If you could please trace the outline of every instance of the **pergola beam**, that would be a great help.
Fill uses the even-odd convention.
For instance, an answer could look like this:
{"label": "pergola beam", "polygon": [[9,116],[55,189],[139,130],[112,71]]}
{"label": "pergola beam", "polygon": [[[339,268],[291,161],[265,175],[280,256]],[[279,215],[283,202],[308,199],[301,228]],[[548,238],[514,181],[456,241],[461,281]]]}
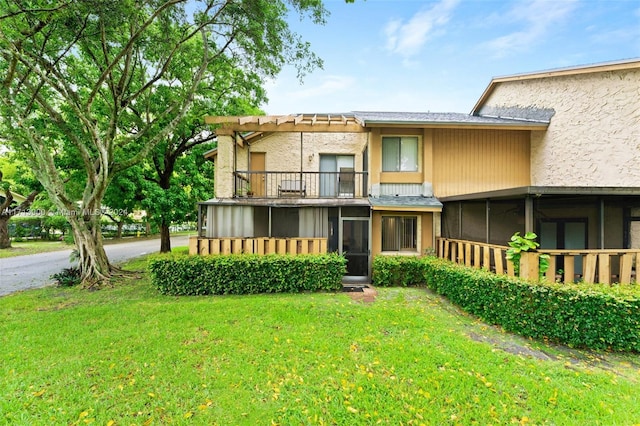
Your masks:
{"label": "pergola beam", "polygon": [[[354,117],[350,117],[343,115],[316,114],[312,115],[299,114],[299,115],[265,116],[205,116],[205,124],[220,125],[216,128],[216,132],[220,135],[229,135],[235,132],[353,132],[357,133],[369,131]],[[340,123],[340,127],[335,125]]]}

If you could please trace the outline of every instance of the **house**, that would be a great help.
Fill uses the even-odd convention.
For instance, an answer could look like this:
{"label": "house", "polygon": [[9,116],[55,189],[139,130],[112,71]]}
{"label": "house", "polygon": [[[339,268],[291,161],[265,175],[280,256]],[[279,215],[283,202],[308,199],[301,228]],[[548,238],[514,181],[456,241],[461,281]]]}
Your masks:
{"label": "house", "polygon": [[[12,206],[19,204],[20,204],[26,200],[27,198],[19,194],[12,192],[11,193],[11,194],[13,198]],[[6,194],[5,190],[1,189],[0,190],[0,205],[4,203],[6,200]]]}
{"label": "house", "polygon": [[640,60],[624,61],[494,78],[469,114],[449,113],[354,112],[346,114],[301,114],[286,116],[234,117],[207,117],[207,122],[217,127],[218,148],[207,155],[216,163],[215,198],[200,204],[200,235],[192,243],[191,252],[210,252],[212,240],[216,251],[253,251],[247,246],[218,246],[219,239],[257,239],[294,239],[296,247],[286,249],[294,253],[303,245],[306,252],[316,238],[327,244],[320,249],[345,253],[350,277],[369,277],[371,257],[381,253],[421,254],[433,250],[437,236],[505,245],[514,232],[536,231],[544,248],[594,249],[640,247]]}

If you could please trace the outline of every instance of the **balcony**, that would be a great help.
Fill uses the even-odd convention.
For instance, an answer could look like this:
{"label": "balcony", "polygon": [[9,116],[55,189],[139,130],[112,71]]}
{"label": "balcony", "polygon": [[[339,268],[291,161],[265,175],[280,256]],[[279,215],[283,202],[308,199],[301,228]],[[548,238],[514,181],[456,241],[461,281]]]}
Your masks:
{"label": "balcony", "polygon": [[356,172],[351,168],[343,168],[337,172],[300,172],[240,171],[234,172],[234,191],[235,197],[247,197],[273,199],[292,198],[309,198],[313,199],[324,198],[364,198],[368,196],[366,172]]}

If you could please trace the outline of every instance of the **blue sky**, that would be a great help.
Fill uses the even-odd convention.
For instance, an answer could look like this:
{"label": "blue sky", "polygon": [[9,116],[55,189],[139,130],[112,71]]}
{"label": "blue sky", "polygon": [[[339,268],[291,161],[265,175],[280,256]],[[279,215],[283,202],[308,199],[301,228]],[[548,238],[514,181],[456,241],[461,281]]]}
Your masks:
{"label": "blue sky", "polygon": [[270,101],[262,108],[269,114],[308,113],[333,113],[355,111],[396,111],[469,112],[488,84],[492,77],[640,57],[640,0],[439,0],[431,1],[403,0],[358,0],[350,5],[341,0],[324,0],[331,14],[326,25],[320,27],[293,15],[290,22],[293,29],[312,45],[312,50],[324,60],[324,68],[315,70],[300,84],[293,69],[287,68],[267,86]]}

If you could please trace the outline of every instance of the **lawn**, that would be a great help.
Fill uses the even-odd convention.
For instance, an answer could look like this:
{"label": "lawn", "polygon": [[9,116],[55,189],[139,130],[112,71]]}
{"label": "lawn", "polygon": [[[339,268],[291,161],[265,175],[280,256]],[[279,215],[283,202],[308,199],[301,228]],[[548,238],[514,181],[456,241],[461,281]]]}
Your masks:
{"label": "lawn", "polygon": [[62,241],[48,241],[36,240],[38,241],[11,242],[12,247],[7,249],[0,250],[0,258],[5,258],[40,253],[63,250],[70,250],[75,247]]}
{"label": "lawn", "polygon": [[[480,322],[423,288],[381,289],[374,303],[355,302],[345,293],[196,297],[167,297],[157,294],[143,273],[136,279],[124,280],[114,287],[94,292],[78,289],[48,288],[0,297],[0,423],[20,425],[82,424],[113,425],[255,425],[482,424],[625,425],[640,424],[640,357],[632,354],[598,354],[560,348],[511,336]],[[130,268],[144,268],[144,260],[129,264]]]}
{"label": "lawn", "polygon": [[[75,248],[74,244],[69,244],[63,241],[28,240],[20,242],[12,241],[11,243],[12,247],[7,249],[0,249],[0,258],[6,258],[48,252],[64,250],[71,250]],[[157,233],[152,235],[137,237],[110,238],[104,240],[105,245],[118,243],[136,241],[144,239],[156,239],[160,237]],[[171,237],[182,235],[193,235],[193,231],[180,231],[171,233]]]}

